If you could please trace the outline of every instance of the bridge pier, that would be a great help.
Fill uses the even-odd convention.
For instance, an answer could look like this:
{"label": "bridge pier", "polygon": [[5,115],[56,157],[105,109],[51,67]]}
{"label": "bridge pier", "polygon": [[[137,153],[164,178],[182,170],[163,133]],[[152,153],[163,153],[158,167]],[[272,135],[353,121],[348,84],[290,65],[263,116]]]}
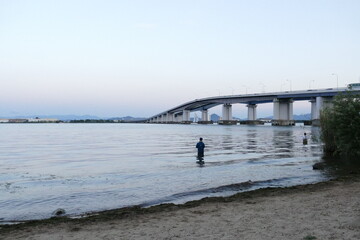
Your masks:
{"label": "bridge pier", "polygon": [[332,102],[333,98],[331,97],[316,97],[316,99],[314,99],[310,100],[311,104],[311,115],[312,125],[315,126],[320,126],[320,113],[322,109],[327,108],[331,108],[333,104]]}
{"label": "bridge pier", "polygon": [[256,120],[257,118],[257,104],[249,104],[247,105],[248,111],[248,119],[245,121],[243,121],[239,124],[246,124],[255,125],[262,124],[261,121]]}
{"label": "bridge pier", "polygon": [[202,120],[197,122],[199,123],[197,124],[212,124],[212,121],[209,121],[209,119],[208,110],[203,110],[201,111],[202,113]]}
{"label": "bridge pier", "polygon": [[255,104],[249,104],[247,105],[248,109],[248,121],[255,121],[257,118],[257,110],[256,112],[257,105]]}
{"label": "bridge pier", "polygon": [[182,115],[180,114],[176,114],[174,118],[176,124],[177,123],[181,123],[182,121]]}
{"label": "bridge pier", "polygon": [[183,124],[189,124],[191,123],[190,118],[190,110],[183,110],[182,121]]}
{"label": "bridge pier", "polygon": [[293,100],[291,99],[281,99],[275,98],[273,101],[273,116],[272,125],[275,126],[291,126],[295,125],[295,121],[293,119]]}
{"label": "bridge pier", "polygon": [[224,104],[222,110],[222,120],[219,121],[219,124],[224,125],[236,125],[237,123],[237,121],[233,120],[232,115],[232,105],[230,104]]}
{"label": "bridge pier", "polygon": [[202,121],[207,122],[205,121],[209,121],[208,112],[208,110],[202,110]]}
{"label": "bridge pier", "polygon": [[311,120],[314,121],[316,119],[318,119],[319,111],[317,111],[316,100],[316,98],[314,98],[309,101],[311,104]]}
{"label": "bridge pier", "polygon": [[166,123],[174,123],[174,114],[172,113],[167,113],[166,116]]}

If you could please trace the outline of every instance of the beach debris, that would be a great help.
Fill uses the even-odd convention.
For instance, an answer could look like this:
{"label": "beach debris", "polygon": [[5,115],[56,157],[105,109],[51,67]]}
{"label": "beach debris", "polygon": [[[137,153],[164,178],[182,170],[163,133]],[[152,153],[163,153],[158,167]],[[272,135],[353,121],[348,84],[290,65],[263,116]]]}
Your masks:
{"label": "beach debris", "polygon": [[325,164],[321,162],[317,162],[319,163],[315,163],[313,166],[313,170],[323,170],[325,168]]}
{"label": "beach debris", "polygon": [[53,211],[52,215],[55,216],[61,216],[65,214],[66,213],[65,209],[59,208],[57,209],[54,211]]}
{"label": "beach debris", "polygon": [[302,239],[305,240],[313,240],[318,239],[316,237],[311,235],[307,235],[307,236]]}

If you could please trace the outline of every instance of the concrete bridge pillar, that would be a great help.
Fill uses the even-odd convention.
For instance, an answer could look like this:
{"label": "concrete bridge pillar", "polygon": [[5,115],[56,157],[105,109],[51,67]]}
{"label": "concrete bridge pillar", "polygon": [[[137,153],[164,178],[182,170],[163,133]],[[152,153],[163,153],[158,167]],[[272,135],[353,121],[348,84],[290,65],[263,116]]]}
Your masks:
{"label": "concrete bridge pillar", "polygon": [[[174,114],[174,122],[179,123],[177,122],[181,122],[182,118],[183,117],[178,114]],[[181,120],[178,119],[181,117]]]}
{"label": "concrete bridge pillar", "polygon": [[256,112],[257,105],[255,104],[249,104],[247,105],[248,109],[248,121],[255,121],[257,118],[257,110]]}
{"label": "concrete bridge pillar", "polygon": [[311,103],[311,119],[312,121],[318,118],[318,112],[316,108],[316,98],[313,99],[312,98],[309,102]]}
{"label": "concrete bridge pillar", "polygon": [[279,99],[275,98],[273,102],[273,118],[272,125],[279,126],[284,126],[295,125],[295,121],[293,119],[293,100],[291,99]]}
{"label": "concrete bridge pillar", "polygon": [[167,113],[166,118],[166,122],[169,123],[175,122],[174,121],[174,114],[172,113]]}
{"label": "concrete bridge pillar", "polygon": [[233,120],[232,119],[232,105],[230,104],[224,104],[222,108],[222,120],[227,121]]}
{"label": "concrete bridge pillar", "polygon": [[182,114],[183,118],[182,119],[182,123],[186,123],[187,124],[191,123],[190,120],[190,111],[188,110],[183,110],[183,116]]}
{"label": "concrete bridge pillar", "polygon": [[276,97],[273,101],[273,120],[278,120],[280,119],[280,115],[279,113],[280,109],[279,105],[280,106],[279,100]]}
{"label": "concrete bridge pillar", "polygon": [[333,97],[323,97],[323,108],[332,108],[333,106]]}
{"label": "concrete bridge pillar", "polygon": [[316,97],[316,101],[315,99],[310,101],[311,102],[312,124],[312,125],[317,126],[321,125],[320,124],[320,113],[322,109],[327,108],[331,108],[333,104],[332,101],[333,98],[331,97]]}
{"label": "concrete bridge pillar", "polygon": [[248,109],[248,119],[246,121],[242,121],[241,124],[249,124],[253,125],[258,124],[264,124],[260,121],[255,120],[257,119],[257,109],[256,111],[257,105],[255,104],[249,104],[247,105]]}
{"label": "concrete bridge pillar", "polygon": [[179,113],[176,117],[176,122],[181,123],[183,118],[184,117],[180,114]]}
{"label": "concrete bridge pillar", "polygon": [[209,121],[208,110],[202,110],[202,121],[206,122]]}
{"label": "concrete bridge pillar", "polygon": [[234,125],[238,122],[236,121],[234,121],[232,117],[232,105],[230,104],[224,104],[222,108],[222,120],[219,121],[219,124],[230,125]]}
{"label": "concrete bridge pillar", "polygon": [[212,124],[212,121],[209,120],[208,110],[204,110],[200,111],[202,112],[202,117],[201,121],[198,121],[198,124]]}

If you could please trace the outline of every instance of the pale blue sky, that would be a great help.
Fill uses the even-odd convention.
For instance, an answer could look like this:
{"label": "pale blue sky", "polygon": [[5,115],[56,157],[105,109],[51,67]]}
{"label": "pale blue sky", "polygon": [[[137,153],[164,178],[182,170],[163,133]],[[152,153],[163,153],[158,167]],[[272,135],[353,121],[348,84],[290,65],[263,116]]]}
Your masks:
{"label": "pale blue sky", "polygon": [[[291,81],[292,90],[336,87],[336,72],[340,88],[351,82],[360,82],[360,1],[356,0],[282,0],[215,1],[207,0],[165,0],[159,1],[72,0],[0,0],[0,117],[33,114],[90,114],[102,117],[131,115],[147,117],[193,99],[211,96],[289,90]],[[310,112],[310,109],[303,109],[299,104],[294,113]],[[244,108],[240,111],[233,115],[247,115]]]}

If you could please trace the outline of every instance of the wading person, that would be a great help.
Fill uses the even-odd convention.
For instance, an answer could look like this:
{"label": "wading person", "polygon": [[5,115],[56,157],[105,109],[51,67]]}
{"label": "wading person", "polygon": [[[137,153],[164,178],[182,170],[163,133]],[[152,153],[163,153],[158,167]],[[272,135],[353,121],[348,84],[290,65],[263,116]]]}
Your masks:
{"label": "wading person", "polygon": [[306,145],[308,144],[308,139],[306,133],[304,133],[303,138],[303,144]]}
{"label": "wading person", "polygon": [[203,142],[203,138],[200,138],[198,144],[197,142],[196,147],[198,150],[198,154],[197,156],[198,160],[203,160],[204,155],[204,151],[205,145]]}

